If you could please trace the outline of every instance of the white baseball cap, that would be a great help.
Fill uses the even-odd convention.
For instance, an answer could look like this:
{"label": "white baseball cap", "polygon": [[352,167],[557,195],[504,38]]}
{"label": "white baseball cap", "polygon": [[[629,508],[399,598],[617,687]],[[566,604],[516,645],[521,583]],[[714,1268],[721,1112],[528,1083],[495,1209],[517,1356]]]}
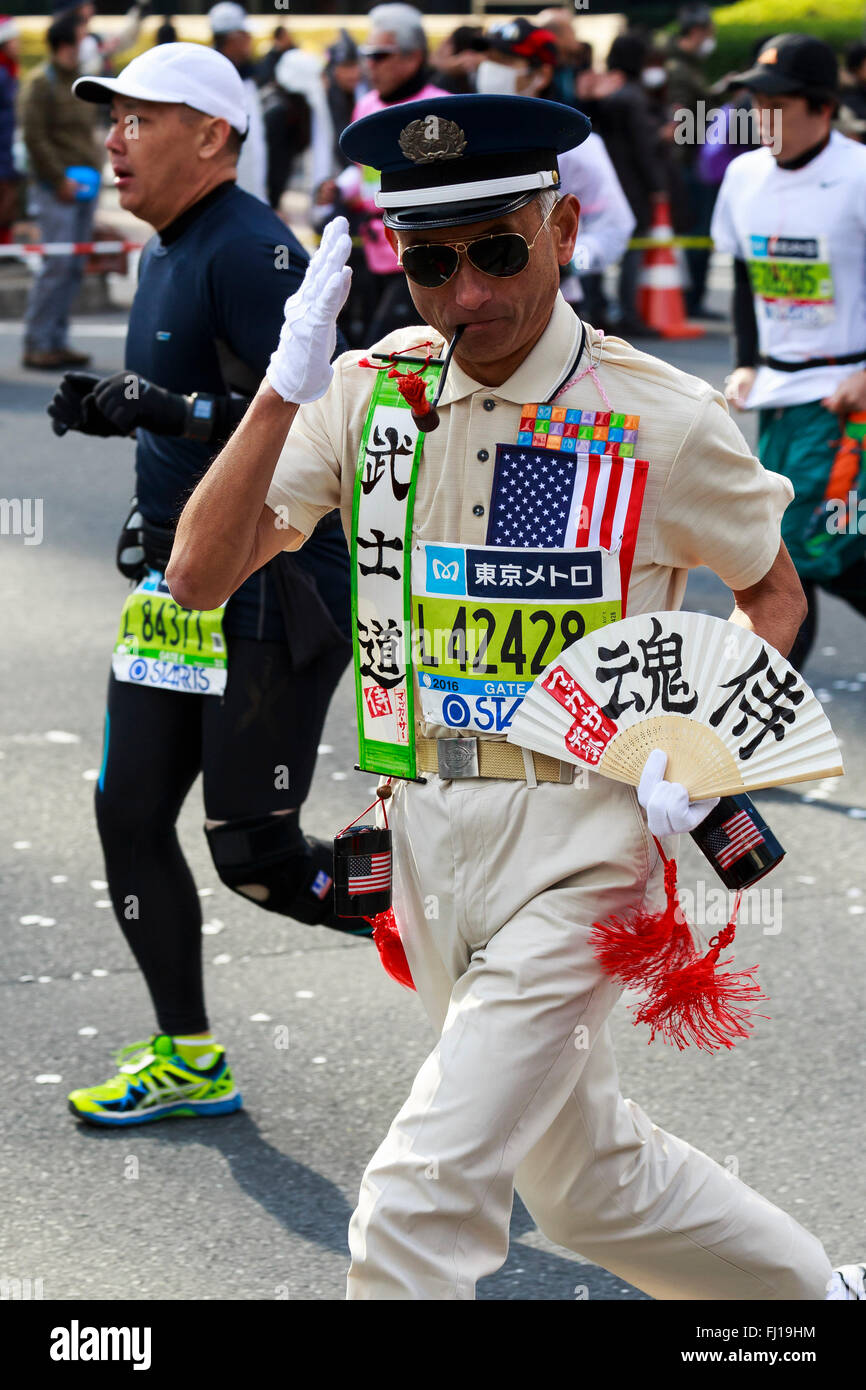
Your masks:
{"label": "white baseball cap", "polygon": [[248,16],[242,5],[232,0],[221,0],[208,11],[208,18],[212,32],[215,36],[243,30],[249,31]]}
{"label": "white baseball cap", "polygon": [[249,118],[243,82],[236,68],[226,57],[205,45],[186,42],[176,42],[153,47],[135,58],[114,78],[80,77],[73,84],[72,89],[76,96],[88,102],[107,103],[115,95],[156,102],[179,103],[208,115],[225,119],[242,135],[247,133]]}

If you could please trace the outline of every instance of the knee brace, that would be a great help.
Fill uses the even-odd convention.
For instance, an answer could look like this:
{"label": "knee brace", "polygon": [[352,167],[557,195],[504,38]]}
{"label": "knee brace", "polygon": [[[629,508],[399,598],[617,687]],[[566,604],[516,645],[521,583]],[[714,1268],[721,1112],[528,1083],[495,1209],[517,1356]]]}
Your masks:
{"label": "knee brace", "polygon": [[211,855],[221,881],[234,891],[267,910],[287,916],[309,925],[324,925],[349,934],[371,936],[372,930],[365,918],[336,918],[334,911],[332,847],[325,842],[306,838],[302,832],[296,815],[289,813],[239,819],[205,829]]}

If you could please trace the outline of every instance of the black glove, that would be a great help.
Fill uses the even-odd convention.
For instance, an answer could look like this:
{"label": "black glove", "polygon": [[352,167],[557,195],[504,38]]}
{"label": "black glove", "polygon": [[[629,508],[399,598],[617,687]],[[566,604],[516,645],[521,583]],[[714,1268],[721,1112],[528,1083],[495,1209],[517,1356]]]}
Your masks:
{"label": "black glove", "polygon": [[102,415],[94,401],[92,393],[101,378],[90,373],[70,371],[65,374],[46,411],[52,419],[54,433],[61,436],[71,429],[97,436],[106,437],[119,435],[121,431]]}
{"label": "black glove", "polygon": [[165,390],[130,371],[120,371],[97,382],[93,390],[93,401],[100,414],[115,427],[115,432],[126,435],[138,427],[163,435],[183,435],[186,424],[188,401],[185,396]]}

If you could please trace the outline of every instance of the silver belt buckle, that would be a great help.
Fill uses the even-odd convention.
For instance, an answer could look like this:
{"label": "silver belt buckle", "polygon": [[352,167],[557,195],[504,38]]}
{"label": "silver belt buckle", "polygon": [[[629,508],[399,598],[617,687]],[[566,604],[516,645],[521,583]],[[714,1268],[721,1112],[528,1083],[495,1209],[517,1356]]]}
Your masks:
{"label": "silver belt buckle", "polygon": [[479,776],[478,739],[474,737],[466,738],[437,739],[438,776],[444,779],[459,779]]}

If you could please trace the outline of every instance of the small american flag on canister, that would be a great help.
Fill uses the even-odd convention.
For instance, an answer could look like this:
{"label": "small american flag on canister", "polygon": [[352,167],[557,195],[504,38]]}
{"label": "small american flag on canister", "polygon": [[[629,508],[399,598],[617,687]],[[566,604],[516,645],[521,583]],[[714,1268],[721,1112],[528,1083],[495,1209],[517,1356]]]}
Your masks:
{"label": "small american flag on canister", "polygon": [[390,887],[391,862],[390,853],[382,852],[374,854],[349,857],[348,865],[348,882],[347,889],[350,897]]}
{"label": "small american flag on canister", "polygon": [[721,867],[726,869],[740,858],[755,845],[761,843],[763,839],[761,832],[746,811],[740,811],[713,831],[708,840],[708,846],[715,855]]}
{"label": "small american flag on canister", "polygon": [[785,852],[747,795],[741,794],[722,798],[707,818],[692,832],[692,837],[727,887],[734,890],[742,890],[754,883],[781,861]]}
{"label": "small american flag on canister", "polygon": [[335,911],[338,917],[372,917],[387,910],[391,904],[391,831],[370,825],[353,825],[336,837],[334,843],[334,877]]}

